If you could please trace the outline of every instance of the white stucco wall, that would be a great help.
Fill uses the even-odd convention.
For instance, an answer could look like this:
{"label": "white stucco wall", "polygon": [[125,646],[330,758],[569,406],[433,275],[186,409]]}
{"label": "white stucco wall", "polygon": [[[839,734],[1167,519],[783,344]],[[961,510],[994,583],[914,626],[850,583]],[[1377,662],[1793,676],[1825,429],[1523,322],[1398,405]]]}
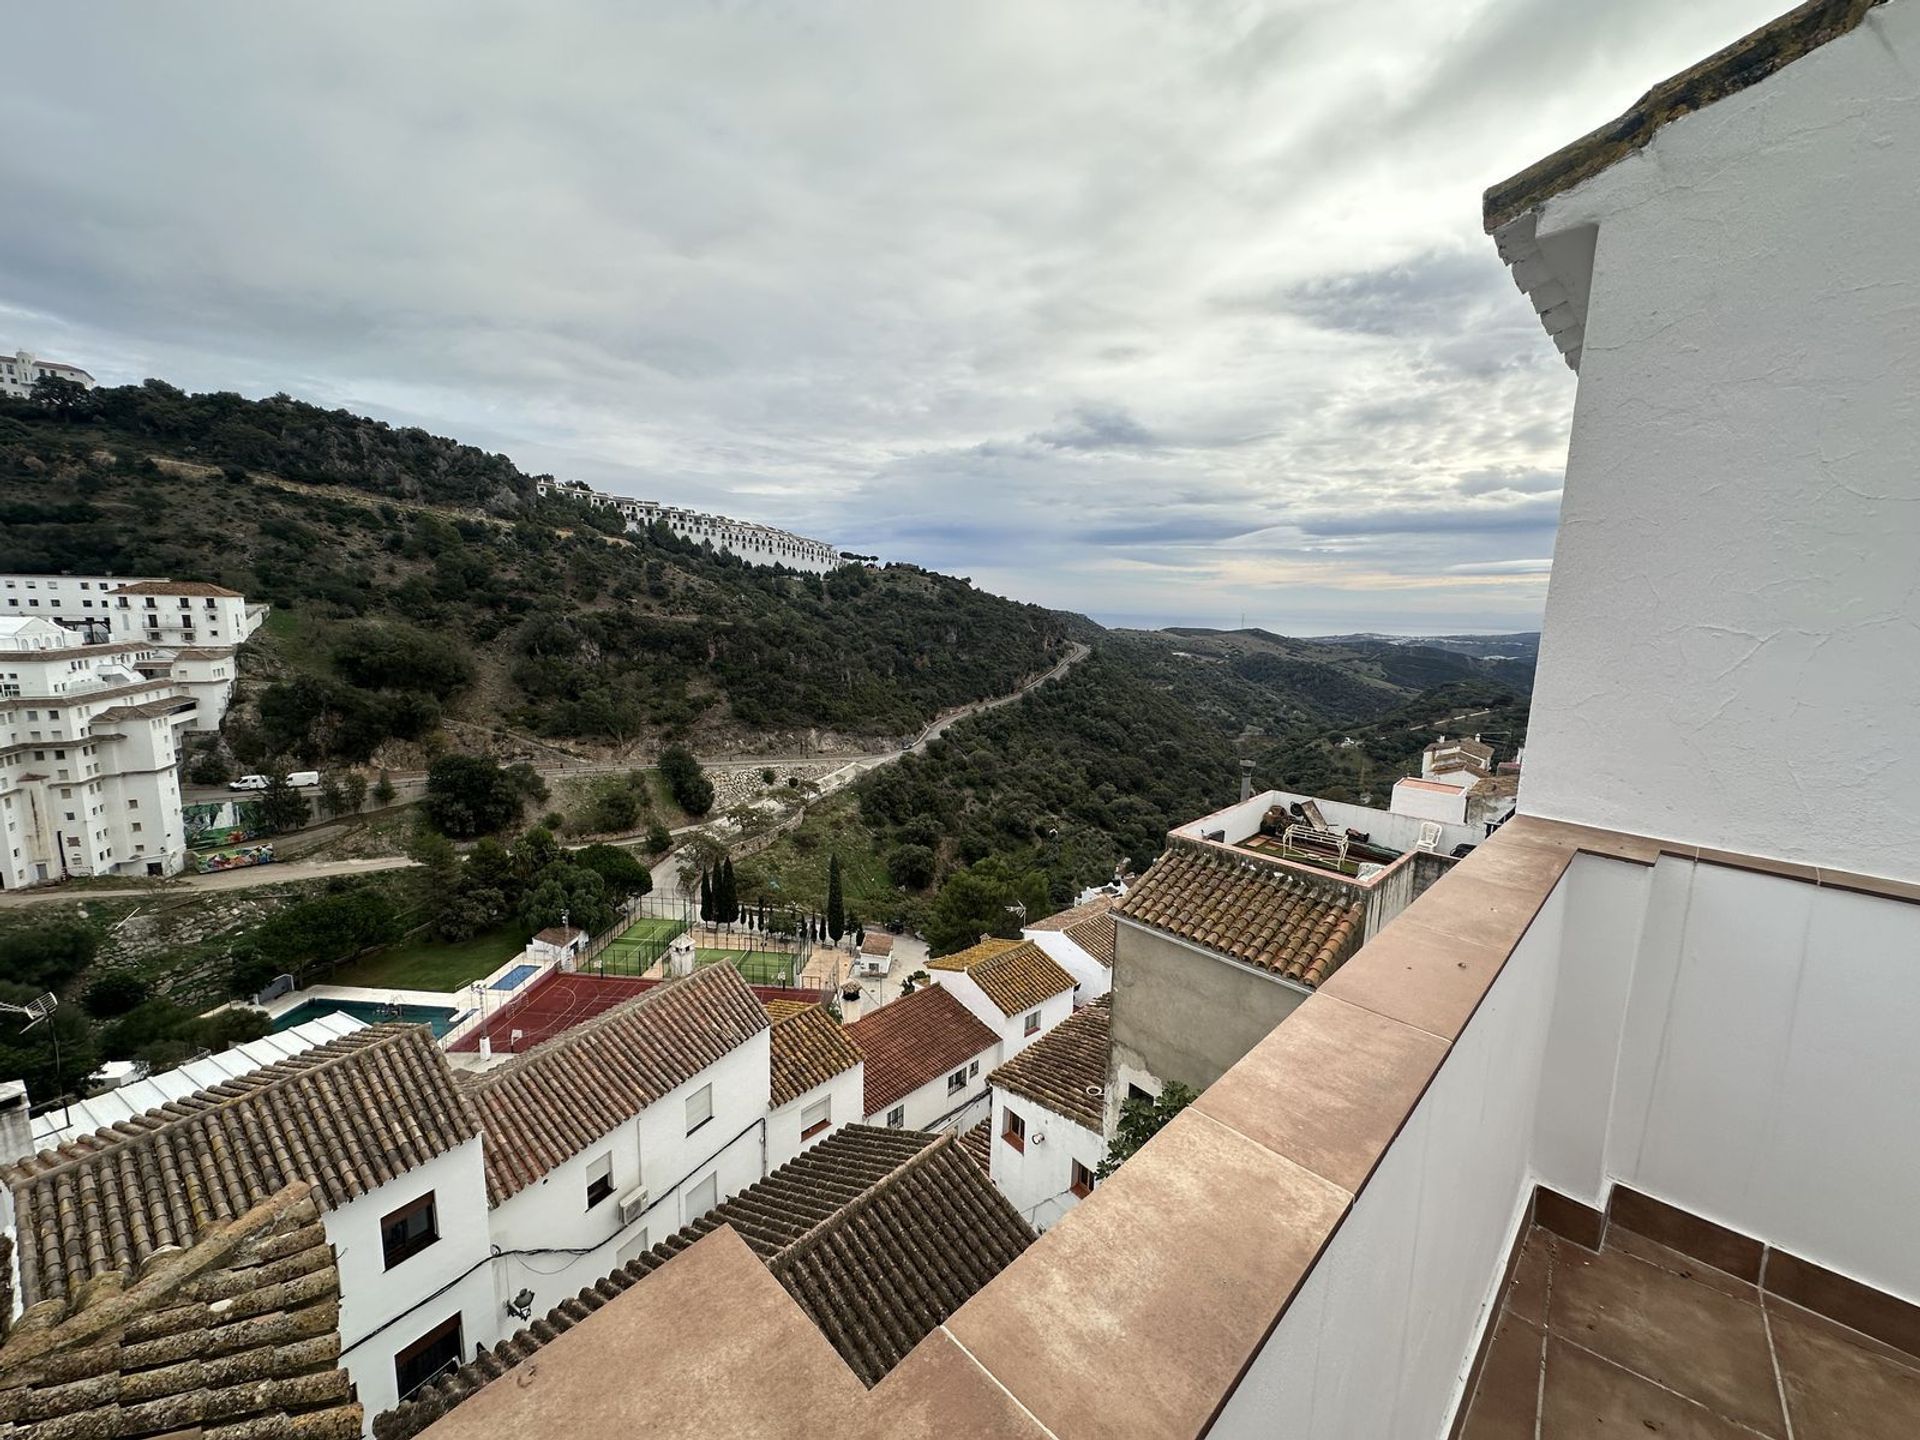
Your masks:
{"label": "white stucco wall", "polygon": [[1074,978],[1077,986],[1072,998],[1075,1005],[1083,1006],[1107,993],[1111,987],[1111,969],[1090,955],[1062,931],[1030,930],[1023,932],[1023,937],[1037,945]]}
{"label": "white stucco wall", "polygon": [[[1038,1230],[1048,1229],[1081,1199],[1071,1191],[1073,1162],[1077,1160],[1093,1173],[1106,1156],[1106,1142],[1100,1134],[1027,1098],[995,1089],[992,1098],[990,1171],[993,1181],[1017,1211]],[[1025,1121],[1025,1148],[1017,1151],[1004,1137],[1009,1107]]]}
{"label": "white stucco wall", "polygon": [[[502,1337],[523,1323],[504,1316],[504,1302],[524,1289],[533,1291],[536,1317],[613,1270],[643,1231],[653,1244],[698,1217],[690,1194],[709,1173],[717,1176],[716,1204],[763,1177],[768,1066],[768,1032],[763,1031],[727,1055],[492,1210],[485,1220],[490,1240],[500,1253],[494,1263],[491,1287]],[[613,1197],[589,1209],[585,1191],[592,1164],[605,1154],[612,1159]],[[709,1082],[713,1087],[713,1118],[690,1135],[685,1132],[686,1098]],[[648,1192],[647,1210],[623,1226],[619,1221],[618,1199],[642,1185]]]}
{"label": "white stucco wall", "polygon": [[1913,1242],[1913,1217],[1920,1194],[1920,966],[1920,907],[1751,872],[1664,858],[1652,873],[1625,1015],[1606,1153],[1607,1171],[1634,1187],[1911,1301],[1920,1302],[1920,1249]]}
{"label": "white stucco wall", "polygon": [[1425,788],[1441,782],[1403,779],[1396,782],[1391,793],[1392,813],[1417,821],[1432,821],[1451,826],[1464,826],[1467,802],[1464,790],[1456,786],[1445,786],[1444,791]]}
{"label": "white stucco wall", "polygon": [[[770,1114],[767,1130],[767,1166],[770,1173],[848,1123],[858,1123],[863,1117],[864,1063],[840,1073],[825,1084],[807,1091],[793,1101]],[[829,1102],[829,1128],[806,1141],[801,1139],[802,1117],[808,1108],[824,1098]]]}
{"label": "white stucco wall", "polygon": [[998,1042],[967,1062],[968,1080],[958,1093],[948,1093],[946,1075],[940,1076],[865,1118],[868,1124],[884,1125],[889,1111],[896,1105],[904,1107],[903,1129],[963,1131],[989,1114],[990,1104],[987,1076],[1003,1059]]}
{"label": "white stucco wall", "polygon": [[[458,1311],[463,1318],[463,1358],[471,1358],[476,1343],[490,1343],[495,1337],[481,1140],[477,1137],[326,1214],[325,1229],[336,1254],[341,1284],[340,1332],[345,1363],[368,1419],[397,1402],[393,1356]],[[434,1194],[439,1240],[388,1270],[385,1266],[380,1223],[385,1216],[430,1191]]]}
{"label": "white stucco wall", "polygon": [[[1023,1009],[1013,1016],[1006,1016],[967,972],[932,970],[931,978],[964,1004],[969,1011],[1000,1038],[1000,1061],[1010,1059],[1071,1014],[1073,1009],[1073,991],[1065,991],[1033,1007]],[[1040,1012],[1040,1027],[1031,1035],[1025,1034],[1025,1018],[1035,1010]]]}
{"label": "white stucco wall", "polygon": [[1438,1437],[1444,1435],[1532,1186],[1530,1163],[1536,1100],[1555,988],[1565,905],[1564,886],[1548,899],[1324,1253],[1209,1432],[1221,1437]]}
{"label": "white stucco wall", "polygon": [[1597,226],[1578,393],[1522,790],[1523,812],[1902,879],[1920,878],[1912,825],[1920,809],[1920,768],[1911,763],[1912,717],[1920,711],[1920,589],[1913,584],[1920,543],[1920,243],[1920,184],[1920,6],[1896,2],[1761,84],[1666,125],[1648,147],[1546,205],[1538,229],[1551,243]]}

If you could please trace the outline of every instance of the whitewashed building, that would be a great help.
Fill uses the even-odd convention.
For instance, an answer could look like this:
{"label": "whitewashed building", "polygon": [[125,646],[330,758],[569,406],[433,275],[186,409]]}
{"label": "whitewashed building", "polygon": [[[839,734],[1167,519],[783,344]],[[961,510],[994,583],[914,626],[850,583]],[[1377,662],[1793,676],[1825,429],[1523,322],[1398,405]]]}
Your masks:
{"label": "whitewashed building", "polygon": [[13,1235],[15,1328],[60,1318],[101,1284],[127,1285],[173,1248],[191,1245],[210,1227],[237,1220],[292,1182],[312,1183],[339,1274],[338,1354],[369,1417],[495,1338],[498,1328],[489,1253],[482,1132],[425,1027],[380,1026],[361,1029],[85,1136],[0,1171],[5,1228]]}
{"label": "whitewashed building", "polygon": [[11,355],[0,355],[0,396],[22,399],[30,397],[34,386],[41,377],[46,376],[71,382],[90,392],[97,387],[93,376],[79,367],[60,362],[41,359],[23,349]]}
{"label": "whitewashed building", "polygon": [[986,1117],[990,1104],[986,1075],[1001,1059],[1001,1039],[945,987],[931,984],[878,1008],[844,1028],[863,1057],[863,1106],[866,1123],[922,1131],[966,1131]]}
{"label": "whitewashed building", "polygon": [[167,679],[146,674],[160,653],[139,642],[93,644],[49,619],[0,615],[0,888],[19,888],[80,875],[173,875],[185,864],[186,844],[179,787],[177,731],[190,727],[198,702]]}
{"label": "whitewashed building", "polygon": [[1022,937],[1036,945],[1065,970],[1075,981],[1073,1004],[1081,1007],[1107,994],[1111,987],[1116,927],[1112,911],[1121,896],[1102,891],[1072,907],[1023,928]]}
{"label": "whitewashed building", "polygon": [[997,1187],[1029,1223],[1044,1231],[1095,1188],[1097,1170],[1106,1157],[1106,1086],[1109,1068],[1108,1001],[1102,999],[1082,1008],[1016,1057],[992,1071],[993,1110],[991,1127],[990,1173]]}
{"label": "whitewashed building", "polygon": [[44,617],[78,633],[89,643],[124,643],[144,646],[140,667],[150,678],[167,678],[197,702],[185,728],[217,732],[229,704],[238,674],[238,650],[264,623],[269,606],[248,603],[242,594],[209,582],[103,575],[20,574],[0,575],[0,617]]}
{"label": "whitewashed building", "polygon": [[765,1162],[771,1172],[845,1125],[858,1122],[864,1117],[864,1067],[861,1053],[848,1037],[842,1024],[823,1005],[804,1005],[774,1017],[769,1037],[771,1074]]}
{"label": "whitewashed building", "polygon": [[479,1076],[467,1088],[486,1135],[485,1231],[496,1251],[491,1280],[504,1324],[508,1304],[540,1314],[767,1173],[770,1057],[769,1017],[737,970],[722,963],[644,993]]}
{"label": "whitewashed building", "polygon": [[593,491],[582,482],[565,482],[543,479],[537,482],[539,493],[575,500],[614,511],[623,517],[627,531],[638,532],[660,523],[679,539],[706,545],[753,565],[778,566],[811,573],[826,573],[846,563],[836,546],[776,528],[639,499]]}
{"label": "whitewashed building", "polygon": [[988,938],[963,951],[927,961],[932,982],[953,994],[971,1013],[999,1037],[1001,1060],[1010,1059],[1073,1012],[1076,979],[1034,941]]}

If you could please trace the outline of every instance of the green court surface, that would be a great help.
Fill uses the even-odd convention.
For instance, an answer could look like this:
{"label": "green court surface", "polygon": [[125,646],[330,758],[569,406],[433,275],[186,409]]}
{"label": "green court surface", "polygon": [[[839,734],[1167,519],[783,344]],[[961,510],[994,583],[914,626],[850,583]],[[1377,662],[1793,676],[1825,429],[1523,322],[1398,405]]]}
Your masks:
{"label": "green court surface", "polygon": [[789,985],[793,983],[793,969],[797,956],[786,952],[752,951],[701,948],[696,951],[696,965],[701,966],[717,963],[733,963],[750,984],[773,985]]}
{"label": "green court surface", "polygon": [[650,941],[664,945],[685,928],[684,922],[661,917],[642,917],[633,922],[614,943],[640,943]]}

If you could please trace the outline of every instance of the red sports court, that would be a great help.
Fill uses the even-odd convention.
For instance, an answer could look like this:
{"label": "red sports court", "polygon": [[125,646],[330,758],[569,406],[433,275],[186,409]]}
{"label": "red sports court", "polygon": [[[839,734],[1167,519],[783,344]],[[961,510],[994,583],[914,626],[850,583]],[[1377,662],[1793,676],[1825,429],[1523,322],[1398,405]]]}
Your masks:
{"label": "red sports court", "polygon": [[[518,1053],[528,1049],[664,982],[660,980],[561,972],[557,968],[536,979],[506,1003],[485,1022],[455,1041],[449,1048],[454,1051],[477,1052],[482,1035],[490,1041],[495,1054]],[[824,990],[753,985],[754,994],[763,1001],[784,999],[815,1004],[825,996]]]}

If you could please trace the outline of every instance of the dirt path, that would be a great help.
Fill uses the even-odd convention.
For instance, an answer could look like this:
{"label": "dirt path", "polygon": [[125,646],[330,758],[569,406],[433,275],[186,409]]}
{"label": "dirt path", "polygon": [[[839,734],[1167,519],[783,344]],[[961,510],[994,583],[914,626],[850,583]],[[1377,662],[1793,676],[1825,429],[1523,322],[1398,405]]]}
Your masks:
{"label": "dirt path", "polygon": [[60,901],[72,904],[98,899],[131,898],[163,899],[186,894],[238,890],[295,881],[370,873],[412,867],[416,862],[403,856],[332,861],[293,861],[206,874],[180,876],[161,883],[135,888],[107,888],[51,886],[0,893],[0,909]]}

